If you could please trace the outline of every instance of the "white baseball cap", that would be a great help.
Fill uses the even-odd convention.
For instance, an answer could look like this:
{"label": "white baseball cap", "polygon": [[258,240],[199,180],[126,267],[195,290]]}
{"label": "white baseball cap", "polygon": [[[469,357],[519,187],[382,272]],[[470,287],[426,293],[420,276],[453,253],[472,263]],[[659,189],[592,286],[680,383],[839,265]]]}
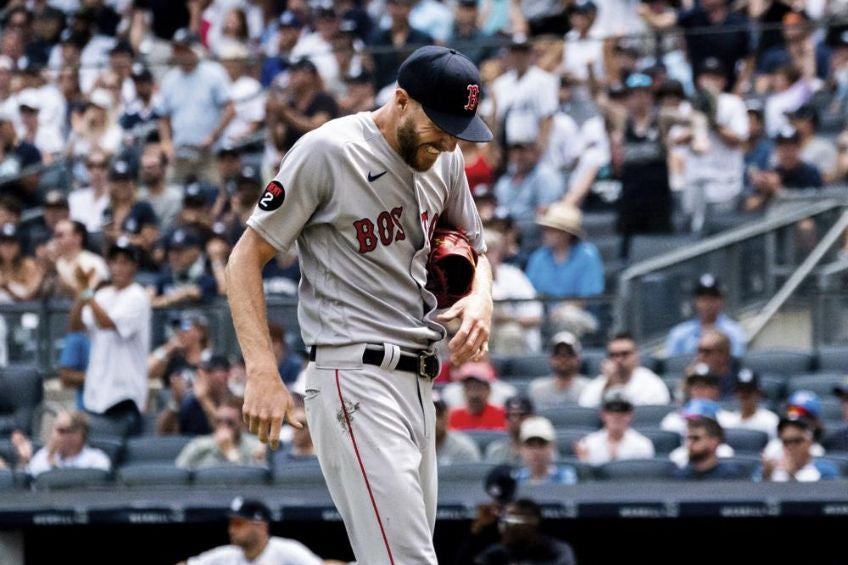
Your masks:
{"label": "white baseball cap", "polygon": [[520,441],[523,443],[530,439],[537,438],[541,439],[547,442],[553,442],[556,438],[556,433],[552,424],[546,417],[534,416],[526,419],[522,424],[520,430]]}

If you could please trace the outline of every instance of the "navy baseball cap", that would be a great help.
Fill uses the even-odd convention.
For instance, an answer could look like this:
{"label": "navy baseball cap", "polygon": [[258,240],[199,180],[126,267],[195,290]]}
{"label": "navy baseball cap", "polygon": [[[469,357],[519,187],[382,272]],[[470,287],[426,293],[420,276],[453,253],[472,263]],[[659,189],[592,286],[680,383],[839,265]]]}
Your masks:
{"label": "navy baseball cap", "polygon": [[238,517],[253,521],[271,522],[271,512],[267,505],[256,499],[247,499],[240,497],[236,497],[231,503],[228,515],[231,517]]}
{"label": "navy baseball cap", "polygon": [[117,255],[123,255],[132,261],[137,264],[140,262],[140,255],[141,253],[138,247],[131,243],[129,239],[125,237],[120,237],[117,241],[110,246],[107,252],[107,259],[110,260],[114,259]]}
{"label": "navy baseball cap", "polygon": [[401,64],[398,74],[398,85],[407,91],[410,96],[421,104],[427,116],[441,129],[451,135],[463,140],[475,142],[489,142],[494,137],[488,127],[476,113],[481,87],[479,72],[473,62],[464,55],[454,49],[438,46],[425,46],[416,50]]}

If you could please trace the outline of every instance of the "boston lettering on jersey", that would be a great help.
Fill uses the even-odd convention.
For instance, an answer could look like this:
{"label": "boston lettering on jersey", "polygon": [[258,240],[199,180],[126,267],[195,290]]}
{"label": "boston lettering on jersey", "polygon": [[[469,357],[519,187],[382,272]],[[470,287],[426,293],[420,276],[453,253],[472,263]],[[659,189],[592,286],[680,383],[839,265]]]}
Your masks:
{"label": "boston lettering on jersey", "polygon": [[278,180],[272,180],[266,187],[259,199],[258,204],[259,208],[266,211],[272,211],[277,209],[283,204],[285,197],[285,191],[283,186]]}
{"label": "boston lettering on jersey", "polygon": [[353,222],[359,246],[359,253],[364,254],[375,250],[378,242],[386,247],[394,242],[405,240],[406,236],[400,220],[403,212],[403,207],[395,207],[390,211],[383,211],[376,217],[376,223],[367,217]]}

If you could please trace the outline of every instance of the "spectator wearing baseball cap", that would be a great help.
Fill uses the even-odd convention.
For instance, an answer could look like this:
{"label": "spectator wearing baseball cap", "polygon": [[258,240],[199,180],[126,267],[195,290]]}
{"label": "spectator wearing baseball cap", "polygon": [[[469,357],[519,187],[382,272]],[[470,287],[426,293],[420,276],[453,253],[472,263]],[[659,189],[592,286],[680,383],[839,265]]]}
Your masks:
{"label": "spectator wearing baseball cap", "polygon": [[156,293],[152,304],[157,308],[165,308],[188,303],[207,302],[219,294],[215,278],[209,270],[204,252],[204,240],[198,230],[191,228],[179,228],[171,234],[167,243],[167,265],[161,269],[155,286]]}
{"label": "spectator wearing baseball cap", "polygon": [[783,190],[801,190],[813,188],[821,188],[824,183],[820,170],[816,164],[805,162],[801,156],[801,136],[793,126],[785,126],[780,129],[774,138],[776,147],[775,154],[775,164],[770,170],[758,172],[752,176],[752,183],[754,191],[746,200],[745,209],[749,211],[756,211],[764,209],[771,200],[780,195]]}
{"label": "spectator wearing baseball cap", "polygon": [[710,273],[704,273],[694,282],[693,301],[695,317],[679,324],[671,329],[667,338],[665,347],[667,356],[673,356],[697,353],[700,340],[707,330],[719,330],[730,339],[732,356],[739,358],[745,354],[748,339],[744,329],[724,312],[725,304],[725,294],[720,281],[716,276]]}
{"label": "spectator wearing baseball cap", "polygon": [[[689,402],[702,400],[714,403],[720,399],[720,377],[711,371],[710,367],[705,363],[696,363],[687,369],[683,384],[684,398],[687,402],[681,410],[667,414],[660,423],[661,428],[668,431],[673,431],[683,436],[685,435],[687,414],[685,409]],[[714,418],[721,421],[717,413]]]}
{"label": "spectator wearing baseball cap", "polygon": [[128,237],[142,252],[140,268],[152,271],[156,266],[152,259],[152,252],[159,235],[159,221],[150,203],[139,200],[136,186],[137,172],[129,160],[117,159],[111,165],[108,175],[109,204],[103,214],[103,222],[104,232],[107,242],[113,242],[123,236]]}
{"label": "spectator wearing baseball cap", "polygon": [[481,458],[480,450],[477,444],[467,435],[460,431],[448,429],[448,407],[438,394],[434,391],[434,404],[436,412],[435,429],[436,457],[438,465],[442,466],[447,465],[479,462]]}
{"label": "spectator wearing baseball cap", "polygon": [[292,57],[292,53],[300,38],[304,24],[300,16],[292,10],[286,10],[279,16],[277,23],[276,44],[268,46],[268,54],[263,63],[260,81],[264,89],[272,86],[274,79],[286,70]]}
{"label": "spectator wearing baseball cap", "polygon": [[749,369],[743,368],[735,373],[733,381],[734,394],[736,402],[736,409],[731,411],[723,411],[720,420],[724,428],[735,428],[756,430],[766,432],[771,440],[776,436],[779,419],[775,413],[761,405],[763,396],[760,375]]}
{"label": "spectator wearing baseball cap", "polygon": [[576,471],[571,465],[562,465],[555,463],[556,449],[556,435],[552,424],[547,418],[535,416],[525,420],[522,424],[519,436],[521,443],[521,456],[523,465],[516,473],[516,480],[519,485],[575,484],[579,481]]}
{"label": "spectator wearing baseball cap", "polygon": [[[171,402],[159,416],[157,426],[161,430],[166,430],[183,435],[202,435],[211,433],[215,426],[215,416],[217,408],[223,404],[231,395],[228,386],[231,364],[227,357],[220,355],[214,355],[201,362],[195,375],[191,390],[182,400],[179,404],[177,413],[173,410],[175,406]],[[176,418],[176,429],[167,419]]]}
{"label": "spectator wearing baseball cap", "polygon": [[797,481],[802,482],[815,482],[823,480],[834,480],[840,477],[839,469],[830,461],[819,459],[820,455],[815,438],[815,422],[809,418],[799,414],[788,412],[780,420],[778,427],[778,438],[774,441],[781,443],[782,457],[764,457],[761,472],[762,479],[775,482]]}
{"label": "spectator wearing baseball cap", "polygon": [[786,114],[792,126],[798,133],[801,145],[800,159],[804,162],[814,164],[819,168],[825,183],[833,181],[835,176],[838,154],[832,139],[827,139],[817,134],[820,122],[818,110],[810,102],[803,104],[793,111]]}
{"label": "spectator wearing baseball cap", "polygon": [[724,431],[722,427],[715,419],[707,417],[694,417],[687,420],[684,447],[678,449],[686,449],[686,464],[677,470],[675,474],[676,478],[683,480],[703,481],[708,480],[740,480],[748,478],[740,467],[734,463],[720,460],[726,456],[721,454],[722,447],[728,447],[724,443]]}
{"label": "spectator wearing baseball cap", "polygon": [[[450,382],[443,387],[441,393],[443,399],[450,409],[465,405],[465,388],[463,375],[470,369],[464,365],[457,367],[451,366],[449,360],[443,361],[443,369],[446,373],[447,378]],[[506,401],[517,394],[516,388],[511,384],[497,378],[496,371],[490,362],[486,360],[471,365],[478,368],[472,370],[485,374],[491,374],[489,402],[497,406],[504,406]]]}
{"label": "spectator wearing baseball cap", "polygon": [[[707,426],[712,427],[714,434],[717,428],[721,431],[720,416],[722,410],[721,405],[713,400],[703,398],[690,400],[683,405],[679,413],[684,422],[683,432],[684,444],[672,451],[669,455],[669,459],[682,469],[689,465],[690,445],[687,439],[689,424],[697,422],[702,423],[706,422]],[[724,442],[723,429],[718,437],[719,442],[715,449],[715,454],[720,458],[734,457],[735,453],[734,449]]]}
{"label": "spectator wearing baseball cap", "polygon": [[463,406],[451,410],[448,420],[448,427],[452,430],[484,429],[497,430],[506,430],[506,413],[503,407],[490,403],[491,387],[496,378],[493,367],[487,362],[470,362],[463,365],[456,370],[454,379],[462,383],[465,401]]}
{"label": "spectator wearing baseball cap", "polygon": [[134,86],[135,96],[126,104],[118,122],[122,129],[126,132],[138,135],[149,128],[154,129],[160,117],[156,109],[157,101],[154,77],[149,68],[141,63],[134,63],[130,69],[130,77]]}
{"label": "spectator wearing baseball cap", "polygon": [[520,449],[521,445],[520,434],[521,426],[526,419],[535,415],[535,410],[533,402],[525,396],[517,395],[508,399],[505,404],[508,437],[492,441],[486,448],[485,457],[487,462],[502,464],[521,464]]}
{"label": "spectator wearing baseball cap", "polygon": [[594,466],[601,465],[611,461],[654,457],[655,449],[650,439],[631,428],[635,407],[622,387],[611,387],[605,392],[600,412],[600,417],[603,424],[603,429],[588,434],[575,443],[574,450],[579,459]]}
{"label": "spectator wearing baseball cap", "polygon": [[474,63],[479,66],[482,61],[493,56],[495,51],[494,47],[489,44],[489,38],[478,25],[479,13],[477,0],[460,0],[456,5],[453,24],[448,43],[466,55]]}
{"label": "spectator wearing baseball cap", "polygon": [[551,372],[550,376],[539,377],[530,382],[528,391],[531,399],[540,409],[563,408],[578,402],[581,393],[590,380],[580,372],[582,360],[581,355],[582,347],[580,341],[572,332],[562,331],[554,335],[549,342],[549,361]]}
{"label": "spectator wearing baseball cap", "polygon": [[763,458],[777,465],[784,455],[784,446],[781,441],[780,432],[781,425],[786,421],[800,421],[809,428],[812,434],[812,442],[810,446],[811,457],[820,457],[825,455],[825,449],[819,442],[824,434],[824,427],[821,419],[822,411],[821,399],[814,392],[807,390],[796,390],[787,400],[784,408],[780,415],[778,426],[778,437],[770,441],[766,446],[763,452]]}
{"label": "spectator wearing baseball cap", "polygon": [[838,428],[828,433],[824,441],[822,442],[824,447],[829,451],[839,451],[841,452],[848,451],[848,376],[844,380],[833,388],[833,395],[841,401],[842,415],[842,421]]}
{"label": "spectator wearing baseball cap", "polygon": [[229,521],[228,532],[230,545],[222,546],[209,550],[187,560],[187,565],[199,565],[213,563],[291,563],[301,565],[319,565],[325,562],[302,543],[293,539],[271,536],[269,527],[273,518],[272,513],[266,504],[257,499],[245,498],[239,496],[232,501],[228,514]]}
{"label": "spectator wearing baseball cap", "polygon": [[[150,380],[161,379],[163,388],[167,393],[165,400],[168,410],[176,414],[187,395],[201,364],[214,354],[209,344],[209,322],[205,315],[195,311],[186,310],[171,320],[171,334],[167,342],[157,347],[148,357],[148,372]],[[164,434],[177,433],[178,420],[172,417],[157,422],[157,433]]]}
{"label": "spectator wearing baseball cap", "polygon": [[774,143],[765,132],[765,111],[763,102],[755,99],[746,101],[746,109],[748,120],[748,138],[745,143],[745,153],[744,157],[746,197],[750,193],[752,180],[751,172],[770,169],[774,149]]}
{"label": "spectator wearing baseball cap", "polygon": [[35,259],[24,255],[20,232],[18,226],[10,222],[0,225],[0,279],[0,298],[6,302],[22,302],[32,300],[37,297],[40,291],[45,274],[42,268]]}

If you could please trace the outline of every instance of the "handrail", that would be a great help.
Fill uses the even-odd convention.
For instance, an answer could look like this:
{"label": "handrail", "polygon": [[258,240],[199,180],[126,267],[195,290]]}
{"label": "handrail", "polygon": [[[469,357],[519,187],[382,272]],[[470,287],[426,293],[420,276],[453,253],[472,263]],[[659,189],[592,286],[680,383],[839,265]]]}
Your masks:
{"label": "handrail", "polygon": [[788,211],[777,217],[763,219],[763,221],[738,227],[716,235],[681,249],[674,250],[655,258],[648,259],[626,268],[619,275],[619,288],[630,280],[650,273],[718,250],[729,245],[743,241],[795,223],[801,220],[830,211],[846,204],[834,198],[828,199]]}
{"label": "handrail", "polygon": [[837,221],[829,230],[813,250],[787,280],[781,288],[766,304],[758,315],[753,320],[748,329],[750,341],[753,341],[794,292],[822,259],[827,252],[837,241],[848,226],[848,210],[845,210]]}

